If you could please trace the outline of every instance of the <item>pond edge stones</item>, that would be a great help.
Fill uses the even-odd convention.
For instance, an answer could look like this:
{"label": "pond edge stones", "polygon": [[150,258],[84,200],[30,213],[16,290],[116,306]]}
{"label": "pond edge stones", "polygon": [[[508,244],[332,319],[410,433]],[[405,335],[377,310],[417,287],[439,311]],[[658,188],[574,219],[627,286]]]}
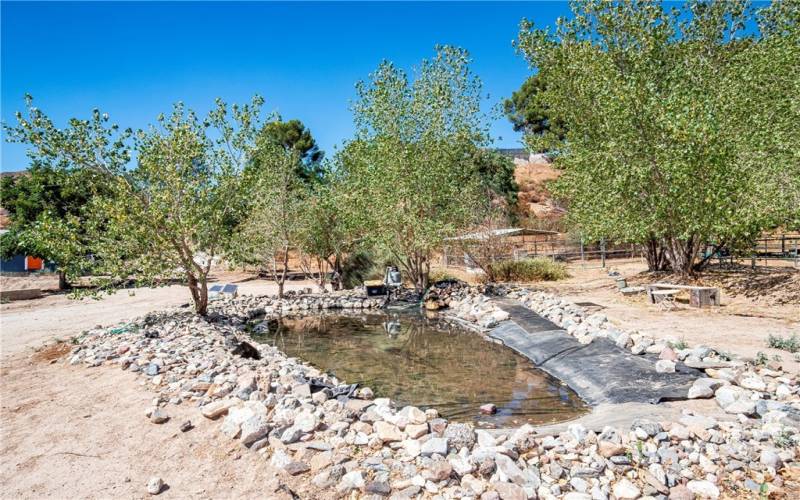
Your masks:
{"label": "pond edge stones", "polygon": [[[800,406],[797,379],[775,367],[758,367],[742,361],[725,361],[711,348],[672,345],[634,332],[622,332],[601,315],[591,313],[554,295],[518,287],[495,288],[493,292],[512,297],[584,341],[607,336],[633,352],[661,354],[669,346],[665,361],[703,366],[708,382],[697,382],[690,391],[694,397],[714,398],[729,418],[718,419],[685,411],[677,422],[636,421],[630,428],[605,427],[600,434],[577,423],[557,435],[539,434],[531,425],[489,432],[439,418],[435,409],[399,408],[388,398],[372,399],[371,390],[357,393],[369,399],[333,399],[318,397],[308,381],[314,378],[336,387],[344,383],[268,345],[251,345],[258,357],[232,354],[235,347],[247,342],[247,325],[251,318],[289,313],[316,314],[336,308],[351,310],[381,307],[384,303],[347,292],[314,296],[299,293],[280,300],[273,297],[243,297],[215,302],[207,320],[177,309],[148,314],[118,327],[90,330],[79,338],[66,362],[87,367],[116,366],[132,373],[155,397],[152,406],[163,416],[170,405],[190,405],[243,450],[263,456],[300,497],[326,498],[349,494],[401,498],[642,498],[710,498],[779,492],[783,487],[782,469],[796,460]],[[461,286],[458,290],[441,292],[439,300],[462,320],[480,327],[508,319],[490,301],[485,288]],[[143,417],[141,425],[155,425]],[[161,425],[178,425],[165,420]]]}

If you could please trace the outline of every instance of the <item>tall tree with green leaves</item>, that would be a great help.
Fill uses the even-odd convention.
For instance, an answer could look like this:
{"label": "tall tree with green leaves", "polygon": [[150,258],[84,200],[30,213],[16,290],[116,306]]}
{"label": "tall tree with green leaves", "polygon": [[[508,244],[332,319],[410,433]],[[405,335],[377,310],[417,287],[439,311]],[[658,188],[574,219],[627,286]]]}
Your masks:
{"label": "tall tree with green leaves", "polygon": [[541,98],[541,93],[545,90],[546,86],[541,75],[537,74],[529,77],[517,91],[513,92],[511,97],[505,100],[503,104],[506,116],[512,124],[515,131],[522,132],[526,134],[541,135],[547,132],[551,132],[560,137],[564,135],[563,124],[557,120],[553,120],[546,104]]}
{"label": "tall tree with green leaves", "polygon": [[91,254],[90,240],[87,234],[88,205],[94,196],[108,193],[106,178],[122,171],[130,159],[129,140],[131,132],[110,123],[108,115],[94,109],[89,119],[72,118],[64,129],[58,128],[47,115],[35,106],[31,95],[25,95],[26,112],[16,113],[16,124],[3,124],[7,142],[26,144],[30,167],[26,173],[16,177],[3,178],[0,195],[3,206],[10,212],[12,224],[0,241],[4,256],[22,253],[36,256],[55,263],[61,289],[67,288],[70,282],[90,270],[92,262],[87,258]]}
{"label": "tall tree with green leaves", "polygon": [[306,183],[316,182],[320,181],[323,174],[322,161],[325,154],[319,148],[309,129],[299,120],[295,119],[287,121],[277,119],[265,124],[261,132],[262,140],[269,144],[281,147],[287,152],[293,154],[298,158],[297,165],[297,175]]}
{"label": "tall tree with green leaves", "polygon": [[264,100],[256,96],[250,104],[230,107],[220,100],[206,118],[202,119],[179,103],[168,116],[160,116],[156,125],[137,133],[137,166],[111,178],[113,195],[95,198],[93,204],[93,234],[100,272],[107,277],[106,286],[113,286],[131,277],[141,284],[155,284],[171,277],[182,279],[187,283],[196,313],[206,315],[208,305],[208,277],[214,263],[229,251],[235,227],[242,219],[248,206],[247,190],[243,188],[242,169],[251,158],[260,124],[260,110]]}
{"label": "tall tree with green leaves", "polygon": [[514,218],[519,188],[514,177],[515,165],[511,158],[496,151],[485,148],[475,148],[471,155],[473,166],[479,177],[481,185],[489,202],[502,210],[507,216]]}
{"label": "tall tree with green leaves", "polygon": [[256,265],[261,271],[265,271],[278,284],[278,296],[283,297],[285,283],[288,277],[290,252],[298,248],[306,203],[311,188],[296,174],[301,160],[297,152],[276,145],[260,133],[250,163],[252,167],[247,176],[247,196],[250,200],[247,215],[238,226],[232,242],[233,251],[229,254],[233,260],[246,264]]}
{"label": "tall tree with green leaves", "polygon": [[481,198],[480,179],[469,156],[476,148],[488,142],[486,118],[481,111],[482,85],[469,68],[470,59],[466,50],[445,46],[437,48],[435,58],[422,61],[413,80],[391,62],[384,61],[367,81],[357,83],[358,98],[353,106],[357,135],[342,151],[342,164],[348,184],[347,202],[352,214],[366,230],[366,237],[382,252],[392,257],[410,277],[419,293],[427,288],[432,255],[446,237],[453,235],[474,221],[475,209]]}
{"label": "tall tree with green leaves", "polygon": [[310,260],[318,274],[318,284],[323,290],[327,282],[327,275],[331,277],[330,284],[334,290],[342,289],[344,273],[343,265],[346,256],[355,252],[362,238],[363,229],[354,224],[354,218],[348,216],[351,210],[347,203],[347,192],[348,186],[335,166],[338,156],[325,167],[322,181],[313,185],[304,201],[300,225],[298,249],[302,256]]}
{"label": "tall tree with green leaves", "polygon": [[756,237],[762,230],[788,223],[796,212],[800,175],[798,156],[800,112],[796,99],[800,92],[797,3],[758,11],[745,1],[689,2],[669,11],[651,1],[609,2],[594,0],[573,4],[574,17],[560,20],[554,29],[536,29],[531,22],[523,21],[518,46],[548,85],[537,94],[553,120],[566,124],[563,138],[551,131],[526,136],[532,150],[559,147],[556,164],[564,173],[555,184],[556,193],[569,202],[568,220],[587,238],[642,243],[650,247],[651,266],[658,266],[659,254],[676,274],[692,272],[706,243],[722,244]]}

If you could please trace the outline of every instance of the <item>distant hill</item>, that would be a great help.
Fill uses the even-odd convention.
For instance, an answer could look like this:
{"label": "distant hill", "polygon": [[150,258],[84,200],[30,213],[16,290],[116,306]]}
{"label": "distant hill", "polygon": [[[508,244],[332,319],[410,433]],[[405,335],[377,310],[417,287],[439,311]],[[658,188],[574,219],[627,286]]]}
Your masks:
{"label": "distant hill", "polygon": [[552,221],[556,221],[562,217],[565,211],[553,200],[550,192],[547,188],[547,183],[558,178],[560,173],[552,167],[552,161],[544,154],[529,154],[523,150],[524,154],[514,154],[513,159],[516,166],[515,171],[515,179],[519,187],[517,211],[522,219],[532,218]]}

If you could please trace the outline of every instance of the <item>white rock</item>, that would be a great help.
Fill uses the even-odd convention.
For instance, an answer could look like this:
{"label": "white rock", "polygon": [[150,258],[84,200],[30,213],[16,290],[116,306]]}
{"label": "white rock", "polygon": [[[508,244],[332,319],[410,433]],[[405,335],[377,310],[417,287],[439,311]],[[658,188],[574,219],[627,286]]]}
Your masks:
{"label": "white rock", "polygon": [[631,500],[639,498],[641,495],[640,489],[627,479],[624,477],[614,484],[612,491],[616,498],[620,500]]}
{"label": "white rock", "polygon": [[705,498],[718,498],[720,494],[719,490],[716,485],[709,481],[705,480],[692,480],[687,483],[686,487],[694,494]]}
{"label": "white rock", "polygon": [[422,456],[430,456],[434,454],[438,454],[442,456],[446,456],[448,448],[448,442],[447,438],[431,438],[426,441],[422,444],[421,451]]}
{"label": "white rock", "polygon": [[365,481],[361,472],[362,471],[351,471],[343,476],[337,486],[337,490],[341,492],[346,492],[355,489],[359,489],[365,486]]}
{"label": "white rock", "polygon": [[297,415],[294,420],[294,426],[304,433],[309,433],[315,430],[319,423],[318,419],[316,415],[310,411],[304,410]]}
{"label": "white rock", "polygon": [[160,477],[154,476],[148,480],[147,487],[147,493],[151,495],[158,495],[162,490],[164,485],[163,481]]}
{"label": "white rock", "polygon": [[412,406],[406,406],[400,410],[397,414],[398,418],[399,417],[405,418],[408,424],[412,424],[416,425],[425,424],[427,421],[427,419],[424,412],[416,407]]}
{"label": "white rock", "polygon": [[403,440],[403,433],[393,424],[383,421],[376,421],[373,426],[378,437],[383,443],[395,442]]}
{"label": "white rock", "polygon": [[656,372],[661,373],[675,373],[675,362],[667,359],[663,359],[656,362],[655,366]]}

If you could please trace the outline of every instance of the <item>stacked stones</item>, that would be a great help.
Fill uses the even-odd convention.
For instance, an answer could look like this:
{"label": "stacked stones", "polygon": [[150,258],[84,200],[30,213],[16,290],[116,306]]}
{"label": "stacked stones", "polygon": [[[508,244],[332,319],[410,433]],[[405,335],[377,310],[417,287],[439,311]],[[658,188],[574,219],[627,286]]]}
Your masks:
{"label": "stacked stones", "polygon": [[259,296],[243,296],[233,299],[224,299],[215,301],[211,308],[227,316],[234,316],[245,318],[261,315],[273,315],[309,312],[324,310],[349,310],[372,309],[383,307],[386,302],[385,297],[366,298],[362,292],[353,290],[342,291],[320,294],[309,294],[294,292],[290,292],[282,299],[272,296],[263,295]]}
{"label": "stacked stones", "polygon": [[[440,418],[436,411],[409,406],[397,409],[390,399],[374,398],[370,389],[361,387],[352,398],[330,399],[324,391],[313,391],[310,378],[335,386],[341,382],[265,344],[255,347],[258,360],[233,354],[233,348],[244,339],[242,318],[301,306],[304,296],[284,300],[245,298],[215,303],[212,322],[178,310],[149,315],[117,328],[92,330],[80,338],[69,359],[72,364],[115,365],[136,374],[157,396],[145,413],[155,425],[169,425],[169,405],[195,404],[203,417],[218,422],[220,433],[283,471],[284,478],[299,496],[309,498],[357,497],[366,498],[479,498],[484,499],[567,498],[572,500],[618,498],[715,498],[722,495],[745,496],[782,490],[784,480],[777,472],[796,458],[798,403],[796,379],[774,369],[755,370],[742,363],[705,370],[713,377],[695,392],[714,399],[731,414],[728,421],[685,412],[678,422],[637,421],[627,429],[603,428],[599,434],[576,423],[560,434],[540,434],[532,427],[486,431]],[[540,310],[551,319],[587,326],[584,336],[614,329],[611,325],[553,297],[519,290],[513,292],[530,306],[548,304]],[[461,317],[486,326],[501,320],[498,311],[478,292],[465,292],[463,299],[449,303]],[[712,353],[699,348],[673,350],[675,358],[708,363]],[[368,305],[364,300],[348,296],[338,303]],[[642,343],[644,336],[629,335],[632,344]],[[305,302],[312,312],[320,302]]]}
{"label": "stacked stones", "polygon": [[460,300],[452,300],[449,305],[450,307],[450,313],[459,319],[474,324],[483,329],[491,329],[501,322],[509,319],[509,314],[498,307],[487,296],[480,293],[465,294]]}
{"label": "stacked stones", "polygon": [[449,307],[451,302],[461,300],[468,295],[479,295],[478,289],[470,286],[463,281],[452,279],[435,282],[426,292],[423,298],[423,305],[428,310],[437,310],[442,308]]}

